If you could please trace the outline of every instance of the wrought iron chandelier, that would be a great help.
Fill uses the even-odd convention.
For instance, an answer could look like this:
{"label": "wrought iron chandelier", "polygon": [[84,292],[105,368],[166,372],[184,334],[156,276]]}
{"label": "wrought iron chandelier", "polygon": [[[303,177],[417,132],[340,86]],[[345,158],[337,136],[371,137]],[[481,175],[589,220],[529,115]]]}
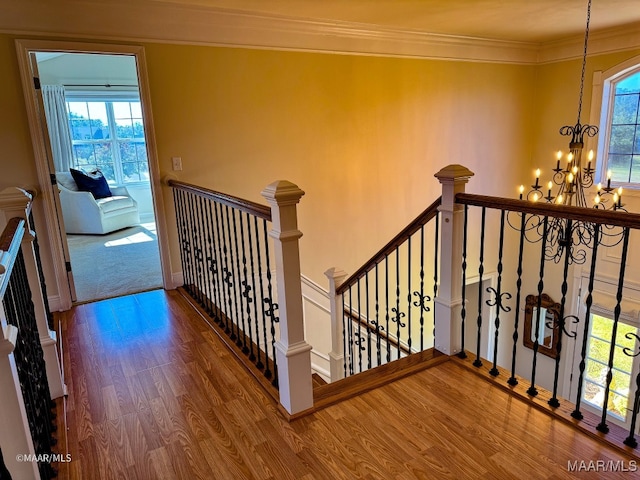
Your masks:
{"label": "wrought iron chandelier", "polygon": [[[584,136],[593,137],[598,134],[598,127],[594,125],[582,124],[581,119],[591,8],[591,0],[588,0],[577,119],[576,124],[564,126],[560,129],[560,135],[572,137],[569,143],[569,151],[566,155],[560,150],[556,156],[556,167],[552,169],[552,178],[544,187],[540,182],[541,170],[537,168],[535,182],[526,195],[524,185],[520,186],[520,199],[536,202],[541,201],[554,204],[575,206],[589,208],[586,193],[594,184],[593,150],[586,156],[587,164],[583,163]],[[559,263],[566,253],[568,262],[580,264],[585,263],[587,256],[584,248],[592,248],[596,242],[610,246],[618,244],[622,237],[622,231],[618,228],[604,225],[601,229],[594,229],[593,224],[581,221],[570,221],[559,217],[543,218],[537,215],[518,214],[525,216],[521,219],[525,232],[525,236],[529,242],[535,243],[545,238],[545,259]],[[596,208],[626,211],[622,202],[622,188],[611,187],[611,172],[608,171],[606,187],[598,183],[592,206]],[[508,218],[508,223],[515,229],[519,229],[518,224]]]}
{"label": "wrought iron chandelier", "polygon": [[[552,169],[552,178],[546,185],[546,190],[540,182],[541,171],[537,168],[535,182],[526,195],[527,200],[585,207],[589,207],[586,196],[586,191],[593,186],[595,169],[593,165],[594,155],[592,150],[588,153],[586,166],[583,161],[584,138],[596,136],[599,129],[596,125],[581,124],[581,118],[583,98],[591,8],[591,0],[588,1],[582,64],[578,110],[576,124],[563,126],[559,132],[562,136],[571,136],[568,154],[558,150],[556,157],[556,167]],[[593,207],[604,209],[610,208],[614,210],[623,209],[622,198],[622,188],[614,189],[611,185],[611,173],[609,170],[606,186],[597,185],[597,192],[593,201]],[[525,187],[520,185],[520,199],[523,199]]]}

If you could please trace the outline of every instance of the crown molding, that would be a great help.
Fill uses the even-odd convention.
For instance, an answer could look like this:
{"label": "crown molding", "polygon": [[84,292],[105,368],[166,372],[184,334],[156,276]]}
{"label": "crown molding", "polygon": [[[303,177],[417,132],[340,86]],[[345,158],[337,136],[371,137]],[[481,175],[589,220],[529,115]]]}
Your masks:
{"label": "crown molding", "polygon": [[[574,37],[544,44],[427,33],[421,31],[397,29],[344,21],[315,20],[218,8],[167,1],[147,0],[128,1],[66,0],[55,2],[44,0],[0,0],[3,14],[0,18],[0,31],[8,34],[119,41],[205,45],[373,56],[381,56],[532,65],[581,57],[583,37]],[[620,29],[592,33],[589,49],[590,54],[640,48],[640,27],[636,25]]]}
{"label": "crown molding", "polygon": [[[623,27],[590,32],[588,42],[588,56],[640,49],[640,23],[635,23]],[[547,42],[541,45],[539,54],[538,63],[550,63],[574,59],[582,57],[584,45],[584,36],[580,35],[551,42]]]}

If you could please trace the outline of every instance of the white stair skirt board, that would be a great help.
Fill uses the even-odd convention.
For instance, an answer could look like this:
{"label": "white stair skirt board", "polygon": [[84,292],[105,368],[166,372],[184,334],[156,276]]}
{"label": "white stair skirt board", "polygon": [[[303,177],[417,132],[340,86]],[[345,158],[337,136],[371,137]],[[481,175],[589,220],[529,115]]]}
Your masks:
{"label": "white stair skirt board", "polygon": [[162,287],[162,278],[155,222],[148,222],[104,235],[67,235],[78,303],[130,294]]}

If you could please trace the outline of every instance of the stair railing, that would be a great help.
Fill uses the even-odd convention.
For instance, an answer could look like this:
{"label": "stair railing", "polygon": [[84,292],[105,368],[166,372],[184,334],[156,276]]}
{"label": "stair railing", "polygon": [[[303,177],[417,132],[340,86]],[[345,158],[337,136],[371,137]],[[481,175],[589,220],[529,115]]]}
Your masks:
{"label": "stair railing", "polygon": [[[62,395],[64,390],[57,352],[55,332],[49,330],[49,316],[42,290],[44,284],[33,243],[36,235],[30,227],[32,196],[21,189],[8,189],[0,193],[0,225],[3,229],[0,239],[0,324],[2,331],[0,338],[0,388],[3,412],[0,416],[0,445],[8,471],[16,478],[53,479],[55,471],[51,464],[55,430],[52,399]],[[30,458],[35,460],[18,462],[18,458]]]}
{"label": "stair railing", "polygon": [[278,391],[280,403],[290,415],[309,409],[313,406],[311,375],[310,345],[305,341],[303,317],[298,239],[303,235],[298,229],[296,207],[304,192],[291,182],[281,181],[270,184],[261,193],[270,206],[262,205],[230,195],[175,180],[170,178],[166,183],[173,189],[177,225],[181,256],[184,289],[192,297],[244,355]]}

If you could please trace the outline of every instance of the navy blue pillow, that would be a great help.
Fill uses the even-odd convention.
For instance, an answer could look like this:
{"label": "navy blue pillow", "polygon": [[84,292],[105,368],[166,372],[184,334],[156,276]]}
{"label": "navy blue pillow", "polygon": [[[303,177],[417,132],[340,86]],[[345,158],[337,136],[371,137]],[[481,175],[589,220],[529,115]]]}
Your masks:
{"label": "navy blue pillow", "polygon": [[70,169],[70,172],[80,191],[86,191],[92,193],[95,199],[98,199],[112,196],[111,192],[106,179],[100,171],[98,170],[89,174],[86,174],[80,170]]}

